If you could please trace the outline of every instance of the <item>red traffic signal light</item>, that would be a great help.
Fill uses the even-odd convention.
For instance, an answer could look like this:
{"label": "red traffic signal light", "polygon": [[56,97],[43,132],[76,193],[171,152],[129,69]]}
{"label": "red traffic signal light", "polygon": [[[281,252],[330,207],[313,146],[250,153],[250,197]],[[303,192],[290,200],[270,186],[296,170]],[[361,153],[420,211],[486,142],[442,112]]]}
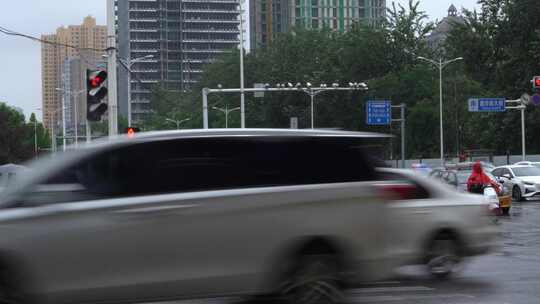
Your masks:
{"label": "red traffic signal light", "polygon": [[136,134],[134,133],[140,132],[140,129],[136,127],[128,127],[127,129],[126,127],[126,132],[128,137],[131,138]]}
{"label": "red traffic signal light", "polygon": [[88,82],[91,90],[92,89],[99,87],[104,83],[107,78],[107,72],[103,70],[95,70],[97,71],[92,71],[88,73]]}
{"label": "red traffic signal light", "polygon": [[533,80],[532,81],[533,85],[533,89],[538,90],[540,90],[540,76],[534,76]]}

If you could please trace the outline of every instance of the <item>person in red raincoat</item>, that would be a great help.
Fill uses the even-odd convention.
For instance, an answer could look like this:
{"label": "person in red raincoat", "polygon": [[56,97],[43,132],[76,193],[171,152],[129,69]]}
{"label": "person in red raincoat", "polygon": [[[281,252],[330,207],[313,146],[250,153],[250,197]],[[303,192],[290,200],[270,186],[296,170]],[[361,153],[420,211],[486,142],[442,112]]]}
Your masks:
{"label": "person in red raincoat", "polygon": [[467,182],[467,186],[468,192],[475,193],[483,194],[484,187],[492,186],[499,195],[502,190],[500,185],[494,180],[487,175],[485,173],[480,162],[476,162],[473,166],[473,171]]}

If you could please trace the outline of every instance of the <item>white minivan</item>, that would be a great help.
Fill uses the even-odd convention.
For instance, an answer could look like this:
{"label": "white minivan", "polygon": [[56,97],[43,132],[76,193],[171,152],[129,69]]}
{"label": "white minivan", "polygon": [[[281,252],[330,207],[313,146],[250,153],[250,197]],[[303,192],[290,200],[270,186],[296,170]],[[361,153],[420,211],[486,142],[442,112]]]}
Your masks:
{"label": "white minivan", "polygon": [[384,279],[397,264],[387,259],[385,217],[385,209],[374,183],[376,173],[371,160],[362,152],[366,140],[381,137],[375,134],[333,131],[231,129],[227,130],[201,130],[149,133],[97,143],[32,165],[34,172],[0,195],[0,293],[10,303],[60,303],[135,302],[212,296],[276,294],[296,303],[340,301],[345,287],[362,281]]}

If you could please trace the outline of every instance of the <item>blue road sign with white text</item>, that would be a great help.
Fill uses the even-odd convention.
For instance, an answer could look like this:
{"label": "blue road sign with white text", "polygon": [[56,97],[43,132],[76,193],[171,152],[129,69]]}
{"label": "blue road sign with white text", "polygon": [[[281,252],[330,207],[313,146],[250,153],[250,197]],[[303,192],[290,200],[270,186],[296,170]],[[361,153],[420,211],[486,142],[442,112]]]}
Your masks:
{"label": "blue road sign with white text", "polygon": [[391,101],[368,101],[366,106],[367,116],[367,125],[387,125],[391,124],[392,119],[392,115]]}
{"label": "blue road sign with white text", "polygon": [[469,101],[469,112],[506,112],[506,98],[470,98]]}

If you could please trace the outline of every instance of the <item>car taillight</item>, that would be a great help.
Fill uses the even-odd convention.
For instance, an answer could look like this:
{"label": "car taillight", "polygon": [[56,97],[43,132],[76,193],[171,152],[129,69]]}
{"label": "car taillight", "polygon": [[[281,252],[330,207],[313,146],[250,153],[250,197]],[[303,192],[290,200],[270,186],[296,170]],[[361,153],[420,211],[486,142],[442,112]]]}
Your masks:
{"label": "car taillight", "polygon": [[384,197],[389,200],[405,200],[414,199],[417,195],[417,189],[414,185],[410,184],[382,184],[378,186]]}

